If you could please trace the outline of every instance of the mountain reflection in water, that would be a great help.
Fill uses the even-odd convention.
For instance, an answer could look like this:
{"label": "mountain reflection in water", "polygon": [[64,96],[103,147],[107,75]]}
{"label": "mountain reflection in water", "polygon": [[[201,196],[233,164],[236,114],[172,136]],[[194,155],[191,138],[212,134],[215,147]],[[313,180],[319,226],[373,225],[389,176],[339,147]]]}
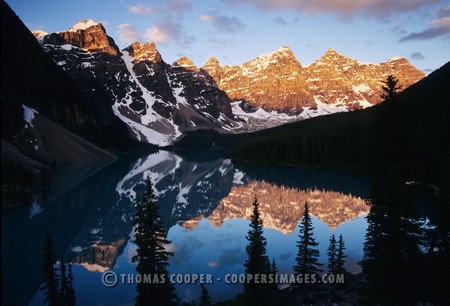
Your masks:
{"label": "mountain reflection in water", "polygon": [[[39,213],[7,212],[2,218],[9,221],[3,224],[2,245],[15,249],[24,256],[13,256],[4,250],[2,267],[18,265],[28,255],[33,257],[33,263],[24,268],[31,274],[29,285],[20,287],[20,282],[8,282],[11,299],[19,305],[37,305],[42,304],[42,294],[39,290],[40,280],[39,267],[43,237],[48,230],[54,237],[57,256],[67,256],[74,264],[75,287],[78,304],[134,304],[135,285],[118,285],[113,288],[105,288],[101,282],[101,272],[111,269],[117,273],[135,273],[135,265],[130,261],[136,249],[133,229],[134,201],[140,197],[145,188],[144,180],[147,175],[151,177],[161,209],[161,215],[168,230],[168,237],[172,242],[171,249],[175,254],[170,260],[169,273],[210,273],[216,278],[221,278],[228,273],[242,273],[245,254],[246,239],[253,198],[257,196],[261,204],[261,214],[264,224],[268,255],[276,260],[281,273],[291,273],[296,251],[297,227],[302,214],[305,200],[309,203],[321,255],[320,260],[326,263],[326,249],[330,234],[343,234],[347,248],[347,268],[354,273],[360,270],[357,263],[361,258],[366,225],[365,214],[369,211],[365,201],[369,190],[367,177],[342,172],[311,169],[269,167],[245,165],[235,165],[228,159],[210,158],[202,151],[188,156],[162,151],[137,158],[124,158],[86,178],[51,202],[36,204],[31,208],[34,212],[39,204]],[[229,298],[243,290],[241,285],[229,285],[220,280],[207,287],[215,300]],[[182,299],[199,299],[201,286],[196,285],[177,285],[177,292]],[[2,272],[2,279],[14,278],[14,271]],[[16,232],[16,239],[6,236],[4,232]],[[39,237],[34,242],[31,237]]]}

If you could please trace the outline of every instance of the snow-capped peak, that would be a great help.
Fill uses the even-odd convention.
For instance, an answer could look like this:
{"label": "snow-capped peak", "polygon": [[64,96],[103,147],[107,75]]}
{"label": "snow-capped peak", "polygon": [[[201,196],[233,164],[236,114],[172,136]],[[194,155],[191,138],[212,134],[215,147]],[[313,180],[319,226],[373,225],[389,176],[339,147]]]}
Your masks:
{"label": "snow-capped peak", "polygon": [[72,26],[69,30],[70,31],[86,30],[87,29],[93,26],[95,26],[99,24],[91,19],[87,20],[85,20],[78,22]]}
{"label": "snow-capped peak", "polygon": [[395,56],[397,57],[393,57],[388,60],[388,62],[392,62],[405,59],[405,57],[399,56]]}
{"label": "snow-capped peak", "polygon": [[41,45],[44,39],[44,37],[48,35],[48,33],[42,30],[36,29],[38,30],[33,30],[32,33],[38,41]]}
{"label": "snow-capped peak", "polygon": [[36,29],[37,30],[33,30],[32,33],[37,39],[41,38],[49,34],[47,33],[49,32],[46,32],[42,30]]}
{"label": "snow-capped peak", "polygon": [[256,58],[258,60],[264,60],[262,61],[276,57],[280,57],[290,56],[293,54],[290,48],[286,46],[281,46],[283,47],[280,47],[274,51],[270,53],[261,55]]}
{"label": "snow-capped peak", "polygon": [[271,53],[263,54],[250,61],[247,62],[242,65],[244,74],[248,74],[246,70],[251,69],[257,71],[263,70],[268,68],[272,64],[277,64],[281,58],[285,58],[292,57],[297,61],[295,57],[289,47],[283,46],[272,52]]}

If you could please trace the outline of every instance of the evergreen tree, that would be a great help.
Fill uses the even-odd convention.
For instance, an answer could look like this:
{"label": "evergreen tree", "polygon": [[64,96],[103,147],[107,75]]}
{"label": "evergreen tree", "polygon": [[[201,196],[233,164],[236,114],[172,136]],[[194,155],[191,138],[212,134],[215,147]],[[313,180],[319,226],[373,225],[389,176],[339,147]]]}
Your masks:
{"label": "evergreen tree", "polygon": [[382,81],[383,85],[382,88],[383,92],[379,96],[384,99],[386,101],[392,102],[393,101],[395,96],[402,87],[401,85],[396,85],[398,84],[398,80],[395,76],[391,75],[388,75],[386,79],[387,80]]}
{"label": "evergreen tree", "polygon": [[278,272],[278,267],[276,265],[275,258],[272,259],[271,270],[271,274],[276,275]]}
{"label": "evergreen tree", "polygon": [[76,299],[75,292],[73,284],[73,280],[72,265],[70,261],[68,264],[68,274],[67,281],[68,285],[67,302],[66,306],[72,306],[76,305]]}
{"label": "evergreen tree", "polygon": [[327,248],[328,262],[328,272],[331,273],[336,273],[336,268],[337,258],[336,240],[334,234],[332,234],[329,240],[330,243],[328,249]]}
{"label": "evergreen tree", "polygon": [[420,223],[415,215],[407,196],[397,167],[391,166],[383,180],[379,180],[372,184],[371,209],[367,217],[368,225],[364,247],[364,257],[361,263],[363,271],[367,278],[367,291],[363,294],[374,303],[384,302],[389,303],[407,302],[406,297],[412,302],[416,301],[418,290],[411,292],[411,288],[417,285],[417,277],[413,273],[417,270],[414,266],[414,261],[420,254],[421,234]]}
{"label": "evergreen tree", "polygon": [[68,264],[65,263],[64,258],[61,258],[59,272],[60,270],[59,281],[60,281],[58,299],[58,305],[65,306],[72,306],[76,305],[76,301],[75,294],[73,286],[73,281],[72,266],[70,263]]}
{"label": "evergreen tree", "polygon": [[48,232],[46,236],[44,245],[42,249],[43,251],[43,262],[41,266],[41,271],[43,278],[43,284],[40,289],[44,292],[44,302],[50,306],[54,306],[58,305],[58,292],[59,286],[57,276],[55,269],[55,265],[56,257],[53,250],[53,242],[52,238]]}
{"label": "evergreen tree", "polygon": [[345,262],[345,258],[348,256],[344,254],[345,246],[343,238],[343,237],[342,233],[339,237],[338,245],[337,248],[336,252],[335,269],[334,273],[338,274],[342,274],[346,272],[346,270],[344,267]]}
{"label": "evergreen tree", "polygon": [[322,271],[319,267],[323,264],[318,263],[319,254],[319,250],[315,248],[319,245],[315,240],[313,236],[313,228],[311,218],[309,212],[308,203],[305,203],[304,214],[302,219],[299,225],[299,241],[297,241],[298,252],[296,259],[296,264],[294,267],[294,271],[296,275],[317,274]]}
{"label": "evergreen tree", "polygon": [[393,164],[397,166],[402,166],[410,159],[407,141],[410,137],[411,126],[404,116],[404,112],[396,102],[398,93],[401,88],[398,84],[398,79],[392,75],[388,75],[385,81],[383,81],[382,92],[379,96],[385,100],[382,108],[376,113],[376,121],[371,130],[371,134],[370,150],[371,154],[372,168],[374,179],[383,180],[386,176],[386,171],[389,165]]}
{"label": "evergreen tree", "polygon": [[275,282],[276,276],[277,275],[279,271],[275,261],[275,258],[273,258],[272,261],[272,263],[270,267],[270,273],[273,277],[274,281],[272,284],[272,289],[275,291],[279,290],[278,289],[278,283]]}
{"label": "evergreen tree", "polygon": [[[263,234],[263,222],[260,216],[259,205],[258,199],[255,197],[253,203],[253,211],[250,223],[250,228],[246,237],[249,242],[246,248],[246,250],[248,257],[244,265],[246,274],[252,276],[265,274],[267,277],[270,272],[270,262],[266,253],[266,240]],[[268,292],[267,288],[267,284],[262,284],[256,283],[254,278],[244,284],[244,295],[248,305],[268,305],[270,302],[267,297]]]}
{"label": "evergreen tree", "polygon": [[166,250],[166,246],[171,243],[166,237],[167,234],[159,214],[159,207],[156,202],[152,184],[149,175],[146,179],[146,190],[141,201],[136,204],[136,208],[134,224],[136,231],[135,240],[137,247],[137,254],[132,258],[132,262],[137,262],[136,270],[143,277],[147,275],[158,277],[159,282],[154,281],[150,282],[141,282],[137,284],[137,288],[136,305],[171,305],[176,303],[175,287],[169,282],[168,269],[169,264],[167,259],[174,254]]}
{"label": "evergreen tree", "polygon": [[60,273],[60,280],[59,301],[59,305],[67,305],[68,300],[69,288],[68,280],[66,270],[66,265],[63,257],[60,260],[60,269],[59,267]]}
{"label": "evergreen tree", "polygon": [[428,250],[428,254],[436,253],[439,254],[446,254],[450,257],[450,187],[450,183],[445,172],[439,186],[439,191],[437,200],[437,204],[432,213],[430,220],[431,229],[427,231],[429,241]]}
{"label": "evergreen tree", "polygon": [[206,288],[203,283],[200,284],[202,292],[199,306],[211,306],[212,304],[212,299],[209,294],[208,290]]}

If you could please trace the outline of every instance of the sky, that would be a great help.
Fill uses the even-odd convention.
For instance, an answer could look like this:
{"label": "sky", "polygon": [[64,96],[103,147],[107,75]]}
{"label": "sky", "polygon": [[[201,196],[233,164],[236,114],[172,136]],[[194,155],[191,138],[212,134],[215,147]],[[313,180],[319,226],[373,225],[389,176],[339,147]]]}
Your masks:
{"label": "sky", "polygon": [[164,0],[76,0],[5,0],[30,30],[40,29],[50,33],[67,30],[78,21],[92,19],[102,24],[121,50],[135,41],[155,43],[165,62],[172,63],[182,56],[188,56],[199,68],[213,55],[222,63],[226,65],[239,65],[260,55],[272,52],[282,46],[289,46],[302,65],[308,65],[321,57],[328,48],[333,48],[339,53],[357,60],[377,64],[397,56],[405,57],[418,68],[427,74],[450,61],[450,0]]}

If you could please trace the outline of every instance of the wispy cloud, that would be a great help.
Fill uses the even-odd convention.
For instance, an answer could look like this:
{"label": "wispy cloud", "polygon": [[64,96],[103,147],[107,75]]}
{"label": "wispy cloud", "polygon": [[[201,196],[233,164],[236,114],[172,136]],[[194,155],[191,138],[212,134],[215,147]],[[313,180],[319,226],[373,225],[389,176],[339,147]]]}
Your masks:
{"label": "wispy cloud", "polygon": [[432,25],[443,26],[450,26],[450,17],[446,16],[447,17],[442,17],[438,19],[434,19],[430,21],[431,26]]}
{"label": "wispy cloud", "polygon": [[432,27],[427,29],[420,32],[414,32],[407,35],[399,39],[399,42],[405,42],[415,40],[425,40],[437,38],[441,37],[450,38],[450,27],[448,26],[441,26],[437,27]]}
{"label": "wispy cloud", "polygon": [[341,17],[350,17],[357,14],[360,14],[378,19],[384,19],[390,15],[411,12],[423,7],[436,3],[441,0],[338,0],[305,0],[301,1],[295,0],[221,0],[224,2],[235,5],[242,4],[249,4],[261,9],[270,11],[283,10],[295,10],[303,14],[307,14],[330,13],[335,14]]}
{"label": "wispy cloud", "polygon": [[36,29],[45,31],[48,27],[47,26],[42,24],[36,25],[30,22],[24,22],[24,23],[30,30],[34,30]]}
{"label": "wispy cloud", "polygon": [[99,22],[105,27],[109,27],[110,26],[110,22],[105,20]]}
{"label": "wispy cloud", "polygon": [[200,21],[211,23],[215,30],[219,32],[224,32],[233,33],[244,30],[246,26],[236,17],[231,17],[215,13],[211,13],[209,14],[200,16],[199,19]]}
{"label": "wispy cloud", "polygon": [[288,25],[288,22],[282,17],[278,17],[275,19],[275,23],[279,25]]}
{"label": "wispy cloud", "polygon": [[438,10],[438,16],[439,18],[446,17],[450,16],[450,5],[446,7],[440,7]]}
{"label": "wispy cloud", "polygon": [[145,37],[151,41],[157,43],[163,44],[176,43],[181,46],[187,47],[195,41],[195,37],[186,34],[181,24],[177,22],[174,22],[168,19],[160,23],[158,23],[146,29]]}
{"label": "wispy cloud", "polygon": [[191,10],[193,7],[190,1],[188,0],[169,0],[168,3],[168,7],[171,12],[175,12],[179,13]]}
{"label": "wispy cloud", "polygon": [[127,23],[123,24],[119,24],[117,27],[117,34],[121,43],[129,43],[142,40],[142,35],[140,35],[136,28],[131,25]]}
{"label": "wispy cloud", "polygon": [[450,6],[446,7],[442,7],[437,10],[437,16],[440,18],[429,20],[429,27],[419,32],[413,32],[399,39],[399,42],[404,42],[416,40],[425,40],[437,38],[450,38]]}
{"label": "wispy cloud", "polygon": [[128,10],[131,13],[139,15],[146,15],[160,12],[160,10],[158,7],[152,6],[145,6],[141,4],[137,4],[137,5],[130,6]]}
{"label": "wispy cloud", "polygon": [[420,52],[413,52],[410,56],[410,58],[416,60],[420,60],[425,59],[425,56]]}

